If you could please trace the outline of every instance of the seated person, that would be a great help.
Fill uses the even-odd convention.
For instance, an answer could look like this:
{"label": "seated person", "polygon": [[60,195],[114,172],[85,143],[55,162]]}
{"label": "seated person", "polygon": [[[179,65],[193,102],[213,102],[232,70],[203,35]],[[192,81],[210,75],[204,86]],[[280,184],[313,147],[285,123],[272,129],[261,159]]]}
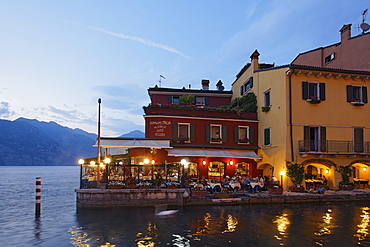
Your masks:
{"label": "seated person", "polygon": [[324,194],[325,190],[324,187],[321,187],[317,190],[318,194]]}

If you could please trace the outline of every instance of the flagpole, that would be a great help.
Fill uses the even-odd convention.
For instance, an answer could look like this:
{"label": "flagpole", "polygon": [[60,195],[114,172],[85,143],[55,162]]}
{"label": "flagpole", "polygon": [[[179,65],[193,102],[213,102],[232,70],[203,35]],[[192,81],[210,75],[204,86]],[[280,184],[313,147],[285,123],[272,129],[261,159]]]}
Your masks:
{"label": "flagpole", "polygon": [[100,188],[100,161],[101,157],[100,135],[100,118],[101,104],[101,100],[99,97],[98,102],[98,152],[97,157],[98,155],[97,170],[97,188]]}

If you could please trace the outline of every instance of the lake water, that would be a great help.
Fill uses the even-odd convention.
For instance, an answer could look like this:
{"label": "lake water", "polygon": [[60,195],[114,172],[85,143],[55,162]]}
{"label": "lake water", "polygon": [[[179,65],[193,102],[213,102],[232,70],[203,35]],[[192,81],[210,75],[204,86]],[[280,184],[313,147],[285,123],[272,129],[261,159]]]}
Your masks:
{"label": "lake water", "polygon": [[[74,188],[79,187],[79,167],[0,167],[2,179],[0,186],[0,234],[1,246],[84,246],[238,246],[370,246],[369,228],[370,218],[370,201],[359,202],[281,205],[201,206],[192,206],[180,207],[178,213],[172,217],[161,218],[154,215],[154,209],[149,207],[137,208],[83,209],[76,207]],[[42,193],[41,214],[40,218],[35,218],[35,189],[36,177],[42,177]]]}

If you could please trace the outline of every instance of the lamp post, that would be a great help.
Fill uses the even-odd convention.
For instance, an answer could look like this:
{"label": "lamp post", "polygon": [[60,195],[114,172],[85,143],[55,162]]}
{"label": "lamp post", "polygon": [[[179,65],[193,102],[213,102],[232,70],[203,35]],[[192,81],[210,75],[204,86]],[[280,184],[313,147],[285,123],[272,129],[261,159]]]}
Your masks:
{"label": "lamp post", "polygon": [[100,188],[100,157],[101,153],[100,146],[100,118],[101,104],[101,100],[99,97],[98,102],[98,152],[97,157],[98,155],[97,177],[97,188]]}
{"label": "lamp post", "polygon": [[79,159],[78,162],[78,163],[80,166],[80,189],[82,189],[82,172],[83,168],[82,167],[85,162],[83,159]]}
{"label": "lamp post", "polygon": [[281,185],[283,188],[283,176],[285,175],[285,171],[280,171],[281,181]]}

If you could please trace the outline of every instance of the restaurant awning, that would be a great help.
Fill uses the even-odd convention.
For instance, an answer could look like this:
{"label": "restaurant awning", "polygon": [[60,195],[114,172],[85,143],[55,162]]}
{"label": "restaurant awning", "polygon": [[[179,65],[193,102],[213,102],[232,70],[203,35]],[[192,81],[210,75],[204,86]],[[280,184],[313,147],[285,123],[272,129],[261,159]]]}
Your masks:
{"label": "restaurant awning", "polygon": [[204,157],[215,157],[236,158],[245,158],[249,159],[260,160],[261,158],[254,151],[248,150],[223,149],[214,149],[194,148],[174,148],[170,150],[168,150],[168,156],[182,157],[183,156]]}
{"label": "restaurant awning", "polygon": [[[100,143],[101,147],[106,148],[172,148],[170,145],[170,141],[168,140],[160,140],[140,139],[128,139],[124,140],[120,139],[101,139]],[[97,147],[97,141],[94,146],[95,147]]]}

